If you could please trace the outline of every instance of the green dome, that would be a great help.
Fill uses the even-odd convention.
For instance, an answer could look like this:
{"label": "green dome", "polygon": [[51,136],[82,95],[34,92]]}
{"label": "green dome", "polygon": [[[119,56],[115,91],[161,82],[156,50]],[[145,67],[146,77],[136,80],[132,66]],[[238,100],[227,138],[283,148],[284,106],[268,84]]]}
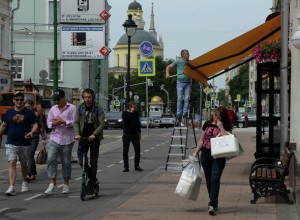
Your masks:
{"label": "green dome", "polygon": [[129,10],[135,10],[139,9],[142,10],[142,7],[140,3],[136,2],[136,0],[135,1],[129,4],[128,9]]}
{"label": "green dome", "polygon": [[[159,44],[156,38],[150,33],[146,31],[141,29],[137,29],[135,34],[131,39],[131,44],[139,44],[143,42],[144,41],[149,41],[152,45],[156,45],[159,46]],[[124,33],[119,40],[118,39],[117,45],[127,45],[128,43],[128,38],[126,33]]]}

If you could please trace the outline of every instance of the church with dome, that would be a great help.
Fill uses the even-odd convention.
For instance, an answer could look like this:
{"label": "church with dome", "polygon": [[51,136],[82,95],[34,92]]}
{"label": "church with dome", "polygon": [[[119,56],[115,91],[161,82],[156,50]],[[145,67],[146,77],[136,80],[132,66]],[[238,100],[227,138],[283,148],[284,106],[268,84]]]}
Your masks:
{"label": "church with dome", "polygon": [[[153,3],[152,4],[149,31],[145,31],[145,22],[143,16],[143,9],[141,4],[135,0],[128,5],[127,15],[132,14],[134,22],[137,24],[137,28],[136,33],[132,36],[131,40],[130,55],[130,69],[137,69],[138,65],[138,60],[144,57],[140,52],[139,49],[140,44],[144,41],[149,41],[153,46],[153,51],[150,56],[154,57],[159,56],[163,57],[164,47],[162,37],[157,35],[155,28],[154,16]],[[119,70],[121,71],[127,68],[128,44],[128,38],[125,32],[119,39],[117,43],[113,49],[113,57],[114,55],[113,64],[113,69],[116,74]]]}

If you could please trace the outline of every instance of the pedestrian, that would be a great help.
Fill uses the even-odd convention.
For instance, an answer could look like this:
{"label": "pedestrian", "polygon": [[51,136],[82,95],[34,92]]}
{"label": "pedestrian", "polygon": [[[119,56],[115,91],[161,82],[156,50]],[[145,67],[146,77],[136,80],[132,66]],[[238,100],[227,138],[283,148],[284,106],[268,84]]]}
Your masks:
{"label": "pedestrian", "polygon": [[226,158],[218,158],[214,159],[211,155],[211,148],[210,139],[216,137],[218,134],[225,135],[232,131],[232,125],[229,119],[226,107],[218,107],[214,113],[212,122],[206,127],[205,131],[203,131],[195,149],[193,155],[198,158],[198,154],[201,150],[200,160],[204,171],[209,198],[208,211],[210,215],[214,215],[217,210],[218,206],[218,199],[220,187],[220,179],[226,163]]}
{"label": "pedestrian", "polygon": [[[88,88],[83,91],[82,96],[84,102],[79,105],[76,112],[74,126],[75,136],[75,140],[79,141],[77,153],[79,161],[80,166],[83,167],[83,153],[86,159],[85,169],[89,180],[87,185],[89,192],[92,192],[99,183],[97,177],[98,161],[100,142],[103,138],[103,130],[105,126],[105,116],[103,108],[95,102],[95,92],[91,89]],[[90,149],[90,160],[88,165],[87,154]]]}
{"label": "pedestrian", "polygon": [[123,135],[122,139],[123,143],[123,156],[124,168],[123,172],[129,172],[129,161],[128,157],[130,142],[132,142],[134,149],[135,153],[134,162],[134,166],[136,171],[143,171],[143,169],[139,166],[140,162],[140,148],[141,130],[141,126],[139,116],[136,105],[134,103],[130,102],[127,105],[127,110],[125,110],[122,114],[123,124],[124,122],[123,131]]}
{"label": "pedestrian", "polygon": [[75,137],[73,128],[76,109],[75,105],[68,102],[65,96],[65,92],[60,89],[54,93],[53,99],[56,103],[49,111],[47,119],[47,126],[52,129],[47,146],[48,157],[47,160],[47,166],[48,178],[50,179],[50,183],[48,187],[45,192],[45,194],[50,194],[56,191],[57,189],[56,181],[57,177],[57,157],[59,154],[61,162],[63,178],[64,182],[62,192],[64,194],[70,193],[69,185],[69,181],[71,177],[71,160],[72,150],[74,143],[74,137]]}
{"label": "pedestrian", "polygon": [[229,118],[231,123],[234,124],[234,121],[237,120],[237,115],[233,108],[230,106],[228,106],[227,109]]}
{"label": "pedestrian", "polygon": [[192,82],[191,78],[186,75],[185,76],[184,69],[186,65],[189,60],[189,51],[185,49],[182,49],[180,55],[181,53],[181,58],[168,65],[166,68],[166,78],[170,78],[170,69],[174,67],[175,68],[177,69],[177,112],[176,117],[179,122],[181,122],[182,117],[187,119],[188,115],[189,101],[190,97]]}
{"label": "pedestrian", "polygon": [[6,151],[6,156],[8,157],[9,165],[8,171],[9,187],[5,194],[8,196],[13,196],[17,194],[14,188],[16,178],[16,169],[17,159],[18,157],[21,165],[21,171],[23,179],[22,187],[21,188],[21,192],[25,192],[29,190],[28,186],[27,173],[27,162],[30,152],[30,140],[38,128],[35,115],[33,111],[25,108],[24,99],[24,94],[18,91],[13,96],[14,107],[8,110],[5,115],[2,124],[0,128],[0,137],[7,130],[7,141],[5,145]]}
{"label": "pedestrian", "polygon": [[246,129],[248,126],[248,113],[246,112],[244,116],[245,126]]}
{"label": "pedestrian", "polygon": [[25,101],[25,107],[35,112],[36,120],[38,125],[38,129],[36,133],[34,133],[32,138],[30,140],[31,144],[31,148],[30,153],[27,164],[28,166],[27,178],[28,182],[32,180],[35,180],[37,173],[36,168],[36,164],[34,156],[35,156],[35,152],[38,146],[39,142],[39,137],[41,134],[42,140],[42,144],[44,145],[46,144],[47,136],[46,130],[45,128],[45,124],[41,114],[34,108],[34,103],[33,101],[28,99],[28,100]]}

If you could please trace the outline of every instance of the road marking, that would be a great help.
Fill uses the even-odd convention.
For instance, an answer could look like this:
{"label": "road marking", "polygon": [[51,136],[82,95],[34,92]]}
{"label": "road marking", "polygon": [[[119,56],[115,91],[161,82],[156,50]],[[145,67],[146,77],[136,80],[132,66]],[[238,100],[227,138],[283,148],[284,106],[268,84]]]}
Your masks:
{"label": "road marking", "polygon": [[111,167],[115,165],[116,164],[111,164],[106,167]]}
{"label": "road marking", "polygon": [[2,208],[4,209],[0,209],[0,213],[5,211],[11,208]]}
{"label": "road marking", "polygon": [[36,195],[35,195],[26,199],[23,200],[28,201],[38,197],[42,196],[42,194],[38,194]]}
{"label": "road marking", "polygon": [[148,148],[147,150],[143,151],[145,152],[149,152]]}
{"label": "road marking", "polygon": [[153,150],[156,148],[154,147],[149,148],[152,150]]}

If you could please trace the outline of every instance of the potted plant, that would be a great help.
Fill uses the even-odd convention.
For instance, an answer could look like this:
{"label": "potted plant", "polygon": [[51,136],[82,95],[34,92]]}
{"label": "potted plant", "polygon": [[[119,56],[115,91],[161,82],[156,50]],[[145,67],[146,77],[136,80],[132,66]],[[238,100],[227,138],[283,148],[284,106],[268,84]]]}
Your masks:
{"label": "potted plant", "polygon": [[256,63],[261,63],[276,62],[280,61],[281,53],[280,55],[281,49],[280,42],[274,41],[270,42],[265,42],[258,44],[258,46],[254,49],[252,54],[256,61]]}

